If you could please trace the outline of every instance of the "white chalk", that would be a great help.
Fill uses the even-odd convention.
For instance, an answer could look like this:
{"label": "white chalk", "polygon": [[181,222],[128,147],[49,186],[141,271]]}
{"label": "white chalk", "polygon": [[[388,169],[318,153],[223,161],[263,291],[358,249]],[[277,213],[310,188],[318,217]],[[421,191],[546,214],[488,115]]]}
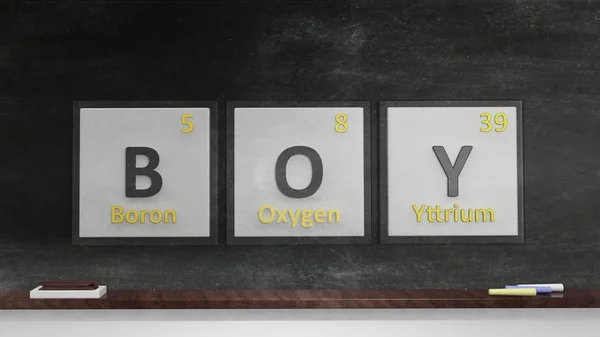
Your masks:
{"label": "white chalk", "polygon": [[559,283],[555,284],[519,284],[516,286],[523,286],[542,287],[549,287],[551,288],[553,292],[563,292],[564,290],[564,285]]}

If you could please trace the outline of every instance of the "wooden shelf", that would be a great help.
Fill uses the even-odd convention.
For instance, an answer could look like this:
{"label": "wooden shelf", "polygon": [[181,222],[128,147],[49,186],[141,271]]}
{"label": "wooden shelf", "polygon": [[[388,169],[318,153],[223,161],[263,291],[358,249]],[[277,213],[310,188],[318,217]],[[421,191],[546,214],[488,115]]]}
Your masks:
{"label": "wooden shelf", "polygon": [[487,295],[487,290],[196,290],[174,291],[113,291],[109,289],[108,293],[103,299],[29,299],[29,291],[0,291],[0,309],[200,309],[305,308],[600,308],[600,291],[572,289],[561,293],[531,297],[503,297]]}

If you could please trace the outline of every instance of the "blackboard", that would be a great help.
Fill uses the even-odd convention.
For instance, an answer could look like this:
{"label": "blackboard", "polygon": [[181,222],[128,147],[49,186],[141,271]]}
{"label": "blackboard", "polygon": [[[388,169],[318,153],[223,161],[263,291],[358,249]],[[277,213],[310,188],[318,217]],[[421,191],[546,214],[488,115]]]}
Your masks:
{"label": "blackboard", "polygon": [[[44,279],[93,279],[114,289],[341,289],[490,287],[513,282],[562,282],[571,287],[600,287],[600,208],[595,204],[600,191],[600,151],[598,86],[600,4],[589,1],[263,1],[169,1],[19,2],[0,2],[0,184],[2,190],[0,208],[0,289],[29,289]],[[459,100],[464,99],[523,100],[524,125],[525,245],[502,245],[226,246],[222,234],[220,245],[212,247],[79,247],[71,245],[72,115],[72,101],[175,100],[260,101],[363,100]],[[221,220],[220,228],[223,233],[227,223]]]}

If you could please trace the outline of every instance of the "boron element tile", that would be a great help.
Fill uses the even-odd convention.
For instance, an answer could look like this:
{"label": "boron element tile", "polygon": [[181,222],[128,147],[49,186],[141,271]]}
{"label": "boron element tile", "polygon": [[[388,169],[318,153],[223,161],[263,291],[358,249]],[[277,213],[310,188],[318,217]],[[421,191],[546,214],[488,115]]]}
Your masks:
{"label": "boron element tile", "polygon": [[143,103],[121,102],[82,102],[75,105],[75,119],[74,244],[216,244],[216,103],[206,102],[149,102]]}
{"label": "boron element tile", "polygon": [[453,101],[449,102],[384,102],[380,103],[381,239],[382,243],[523,243],[522,126],[521,102],[507,101],[472,101],[464,102]]}
{"label": "boron element tile", "polygon": [[368,103],[358,102],[269,103],[231,102],[228,106],[228,181],[229,185],[228,206],[228,242],[232,244],[305,244],[370,243],[370,112]]}

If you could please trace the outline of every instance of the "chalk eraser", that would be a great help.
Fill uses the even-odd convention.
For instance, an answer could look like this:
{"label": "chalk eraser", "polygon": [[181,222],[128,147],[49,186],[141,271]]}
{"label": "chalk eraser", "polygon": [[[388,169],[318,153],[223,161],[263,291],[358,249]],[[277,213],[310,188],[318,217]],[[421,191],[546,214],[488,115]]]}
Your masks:
{"label": "chalk eraser", "polygon": [[39,286],[34,289],[30,291],[30,298],[33,299],[98,299],[104,296],[107,292],[107,287],[100,284],[96,289],[86,290],[42,290],[43,286]]}
{"label": "chalk eraser", "polygon": [[42,286],[41,290],[93,290],[98,288],[97,281],[87,281],[65,280],[58,280],[56,281],[48,281],[40,282],[41,287]]}

